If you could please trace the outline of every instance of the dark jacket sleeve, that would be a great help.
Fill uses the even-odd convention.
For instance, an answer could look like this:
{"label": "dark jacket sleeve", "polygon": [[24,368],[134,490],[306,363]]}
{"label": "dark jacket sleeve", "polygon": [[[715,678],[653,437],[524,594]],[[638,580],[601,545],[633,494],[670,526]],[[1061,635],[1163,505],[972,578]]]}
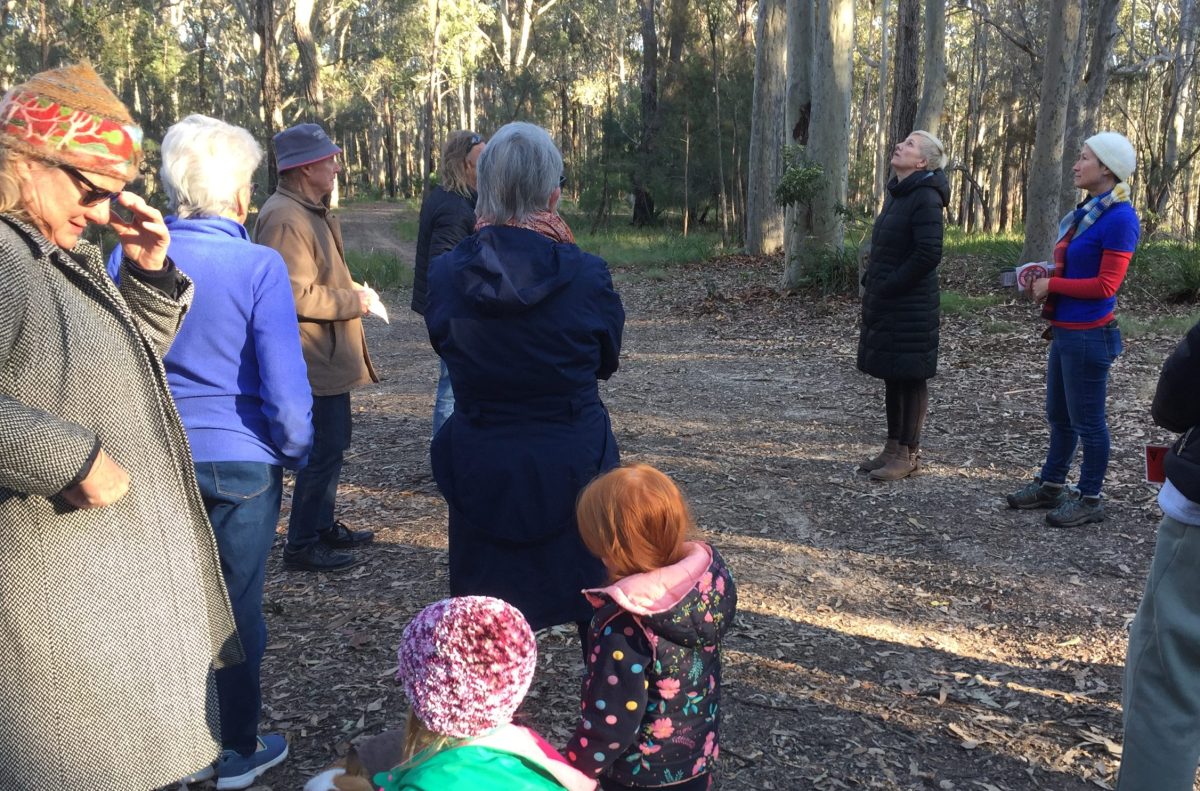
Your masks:
{"label": "dark jacket sleeve", "polygon": [[597,334],[600,347],[600,361],[597,373],[597,379],[607,380],[618,370],[625,315],[621,300],[614,287],[611,276],[606,264],[600,260],[599,292],[597,302],[601,328]]}
{"label": "dark jacket sleeve", "polygon": [[431,261],[440,255],[453,249],[461,240],[474,232],[475,217],[467,201],[459,196],[455,196],[446,203],[434,219],[429,246],[429,260]]}
{"label": "dark jacket sleeve", "polygon": [[909,221],[913,239],[913,248],[905,259],[884,282],[879,285],[878,292],[882,297],[893,297],[908,291],[936,268],[941,263],[944,231],[944,213],[940,197],[933,188],[918,188],[913,196],[913,210]]}
{"label": "dark jacket sleeve", "polygon": [[1153,419],[1156,424],[1176,433],[1183,433],[1200,423],[1200,366],[1200,322],[1189,331],[1166,361],[1160,374],[1151,409]]}
{"label": "dark jacket sleeve", "polygon": [[646,669],[653,660],[648,640],[632,616],[622,613],[612,620],[599,641],[599,653],[591,655],[583,690],[581,719],[565,750],[568,760],[576,769],[592,777],[598,776],[634,743],[641,725],[648,701]]}

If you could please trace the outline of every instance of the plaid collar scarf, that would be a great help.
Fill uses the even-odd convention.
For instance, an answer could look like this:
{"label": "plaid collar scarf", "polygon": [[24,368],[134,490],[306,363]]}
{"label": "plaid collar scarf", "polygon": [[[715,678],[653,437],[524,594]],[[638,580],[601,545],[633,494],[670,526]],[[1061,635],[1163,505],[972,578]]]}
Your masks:
{"label": "plaid collar scarf", "polygon": [[1104,195],[1092,197],[1074,210],[1066,214],[1059,223],[1059,242],[1069,234],[1072,239],[1077,237],[1084,233],[1111,205],[1129,201],[1130,191],[1129,184],[1120,181],[1113,189]]}

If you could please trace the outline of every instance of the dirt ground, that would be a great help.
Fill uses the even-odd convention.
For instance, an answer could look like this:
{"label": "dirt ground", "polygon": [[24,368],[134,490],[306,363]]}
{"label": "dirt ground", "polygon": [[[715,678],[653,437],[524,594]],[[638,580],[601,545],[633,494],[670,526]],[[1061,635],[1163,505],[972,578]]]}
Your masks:
{"label": "dirt ground", "polygon": [[[1125,639],[1154,546],[1155,488],[1142,482],[1141,444],[1168,437],[1147,416],[1158,368],[1175,338],[1131,338],[1111,377],[1110,422],[1115,440],[1107,484],[1108,521],[1068,532],[1043,523],[1041,512],[1015,512],[1004,507],[1003,494],[1026,481],[1043,459],[1047,434],[1042,414],[1045,344],[1028,302],[944,318],[940,375],[931,383],[931,405],[919,476],[889,485],[871,482],[854,471],[859,459],[878,450],[883,434],[882,384],[855,371],[857,302],[780,294],[774,290],[780,262],[733,257],[671,270],[668,283],[613,271],[628,314],[621,368],[601,389],[625,460],[641,460],[663,468],[685,488],[702,531],[724,553],[739,584],[739,616],[725,644],[720,789],[983,789],[983,790],[1110,788],[1120,747],[1119,705]],[[405,702],[393,677],[401,628],[420,607],[446,594],[446,512],[428,469],[428,443],[437,364],[407,293],[386,294],[391,324],[368,319],[368,340],[382,383],[354,394],[355,440],[344,471],[338,516],[379,533],[364,565],[338,576],[283,571],[277,552],[269,562],[266,596],[271,637],[264,668],[265,729],[286,732],[293,756],[256,788],[295,789],[362,737],[404,722]],[[523,712],[553,743],[565,743],[576,709],[581,668],[573,628],[540,635],[539,675]],[[362,245],[360,227],[391,228],[388,209],[343,210],[348,246]],[[976,261],[946,261],[943,284],[955,288]],[[387,232],[371,231],[368,244],[380,248]],[[411,246],[400,245],[402,260],[411,260]]]}

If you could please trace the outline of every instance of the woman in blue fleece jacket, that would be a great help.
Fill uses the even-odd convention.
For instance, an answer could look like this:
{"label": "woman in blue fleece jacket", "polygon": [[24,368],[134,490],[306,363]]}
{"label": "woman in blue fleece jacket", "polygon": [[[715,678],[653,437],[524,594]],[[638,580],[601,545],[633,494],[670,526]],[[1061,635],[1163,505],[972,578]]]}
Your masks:
{"label": "woman in blue fleece jacket", "polygon": [[[191,115],[170,128],[163,141],[161,177],[174,213],[165,220],[172,236],[168,254],[194,282],[195,299],[164,362],[169,385],[191,445],[196,474],[217,541],[223,573],[247,662],[217,672],[223,751],[216,769],[219,789],[247,788],[262,772],[286,758],[286,743],[280,734],[257,735],[261,699],[259,670],[267,639],[262,604],[266,560],[274,539],[281,501],[283,468],[301,468],[312,444],[311,395],[285,261],[273,249],[252,243],[244,226],[252,191],[251,179],[263,152],[248,131],[205,116]],[[121,260],[119,247],[109,261],[110,273]]]}

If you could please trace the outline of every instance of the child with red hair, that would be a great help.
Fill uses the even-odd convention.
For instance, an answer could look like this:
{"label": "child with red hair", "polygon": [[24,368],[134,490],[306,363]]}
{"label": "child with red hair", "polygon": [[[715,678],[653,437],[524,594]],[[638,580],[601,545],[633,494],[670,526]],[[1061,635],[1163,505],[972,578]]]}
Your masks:
{"label": "child with red hair", "polygon": [[681,492],[669,477],[649,465],[632,463],[599,476],[581,494],[576,508],[579,530],[585,546],[605,564],[612,584],[584,592],[596,610],[590,628],[580,722],[566,748],[567,760],[584,773],[598,778],[605,791],[667,787],[675,791],[702,791],[711,787],[713,765],[719,754],[720,641],[736,614],[736,593],[733,578],[717,551],[706,543],[690,539],[695,527]]}

